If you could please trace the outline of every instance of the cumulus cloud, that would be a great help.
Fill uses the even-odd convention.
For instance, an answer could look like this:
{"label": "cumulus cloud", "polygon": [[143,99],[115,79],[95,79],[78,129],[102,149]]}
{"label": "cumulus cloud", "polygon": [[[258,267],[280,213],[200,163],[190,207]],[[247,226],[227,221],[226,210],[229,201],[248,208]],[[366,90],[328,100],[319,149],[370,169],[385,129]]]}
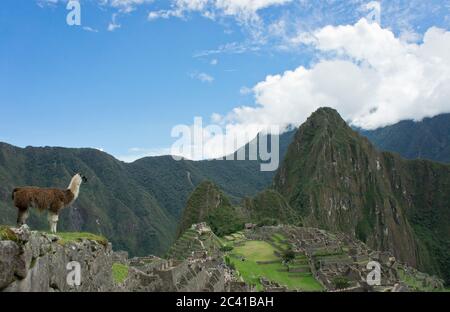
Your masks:
{"label": "cumulus cloud", "polygon": [[426,117],[450,111],[450,53],[450,32],[437,28],[430,28],[423,37],[423,42],[419,44],[408,43],[396,37],[390,30],[381,28],[378,24],[362,19],[353,25],[339,26],[328,26],[316,31],[310,36],[305,36],[304,43],[314,46],[318,52],[324,55],[322,59],[308,68],[300,67],[280,74],[268,76],[252,88],[255,98],[256,105],[237,107],[226,117],[228,121],[244,125],[248,123],[273,123],[284,126],[301,124],[313,111],[322,106],[330,106],[336,108],[346,120],[357,126],[370,129],[395,123],[404,119],[420,120]]}
{"label": "cumulus cloud", "polygon": [[[381,28],[377,23],[369,23],[365,18],[352,25],[338,26],[327,26],[303,37],[303,43],[313,47],[321,57],[315,63],[308,67],[301,66],[283,73],[268,76],[251,88],[255,101],[254,105],[237,107],[225,115],[213,114],[213,121],[225,130],[219,135],[204,134],[203,150],[205,158],[223,155],[233,151],[233,140],[244,142],[269,125],[279,125],[281,130],[302,124],[309,115],[320,107],[327,106],[336,108],[344,119],[356,126],[371,129],[395,123],[405,119],[419,120],[442,113],[450,112],[450,44],[450,32],[433,27],[426,31],[420,44],[404,41],[394,35],[390,30]],[[248,93],[249,89],[243,88],[243,94]],[[224,148],[224,141],[229,148]]]}

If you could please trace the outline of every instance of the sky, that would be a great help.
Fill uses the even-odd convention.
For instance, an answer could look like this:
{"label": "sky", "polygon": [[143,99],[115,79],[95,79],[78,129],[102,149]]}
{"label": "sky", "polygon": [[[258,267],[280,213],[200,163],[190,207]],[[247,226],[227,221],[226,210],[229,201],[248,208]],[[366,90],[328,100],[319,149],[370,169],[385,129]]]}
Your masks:
{"label": "sky", "polygon": [[[216,157],[233,150],[236,137],[244,142],[269,125],[278,125],[282,131],[291,125],[298,126],[314,111],[321,106],[335,107],[350,124],[368,129],[389,125],[404,119],[418,120],[450,111],[450,1],[440,1],[286,0],[79,0],[79,25],[68,25],[67,18],[75,9],[68,0],[2,0],[0,7],[0,141],[20,146],[53,146],[98,148],[124,161],[131,161],[146,156],[169,154],[177,137],[172,136],[174,128],[179,125],[202,130],[202,156],[184,156],[196,159]],[[223,131],[211,131],[206,125],[216,125]],[[203,125],[194,124],[194,117],[201,117]]]}

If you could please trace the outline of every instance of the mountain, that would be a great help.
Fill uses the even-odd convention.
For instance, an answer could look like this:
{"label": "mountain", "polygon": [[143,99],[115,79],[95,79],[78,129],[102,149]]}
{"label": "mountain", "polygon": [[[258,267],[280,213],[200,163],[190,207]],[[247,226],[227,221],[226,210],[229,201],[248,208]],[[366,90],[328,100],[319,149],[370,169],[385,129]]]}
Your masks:
{"label": "mountain", "polygon": [[[101,234],[109,238],[116,248],[129,251],[133,255],[164,254],[174,240],[178,222],[190,193],[204,180],[212,180],[223,189],[232,202],[239,202],[244,196],[251,196],[267,187],[270,183],[273,173],[261,173],[258,161],[229,161],[221,160],[203,161],[175,160],[170,156],[144,158],[132,163],[124,163],[105,153],[94,149],[79,149],[48,147],[38,148],[32,147],[20,148],[0,142],[0,224],[15,225],[17,213],[11,202],[11,192],[14,187],[27,185],[66,188],[72,175],[79,171],[88,176],[89,182],[82,186],[79,199],[74,203],[72,208],[64,209],[60,217],[59,231],[86,231]],[[46,216],[33,212],[28,222],[33,229],[48,230]]]}
{"label": "mountain", "polygon": [[158,157],[147,157],[136,161],[127,165],[127,169],[140,184],[157,199],[159,204],[171,215],[178,220],[182,213],[188,198],[197,185],[203,181],[208,180],[212,181],[220,187],[229,197],[232,202],[237,203],[245,196],[252,195],[266,188],[271,182],[273,176],[273,172],[261,172],[258,161],[245,161],[214,160],[196,161],[184,160],[176,161],[170,156],[162,156]]}
{"label": "mountain", "polygon": [[450,113],[438,115],[432,118],[426,118],[419,122],[415,122],[411,120],[405,120],[393,125],[373,130],[367,130],[357,129],[361,134],[369,138],[370,141],[381,150],[396,152],[409,159],[426,159],[446,163],[450,163]]}
{"label": "mountain", "polygon": [[[127,169],[127,165],[107,154],[94,149],[38,148],[28,147],[24,149],[5,144],[0,144],[0,224],[15,224],[17,212],[11,201],[11,191],[14,187],[26,185],[66,188],[74,172],[81,172],[89,178],[88,183],[82,185],[79,198],[71,208],[62,210],[59,226],[60,231],[87,231],[101,234],[107,237],[115,244],[116,248],[125,249],[134,254],[155,252],[160,253],[164,252],[172,238],[177,222],[165,211],[161,208],[156,199],[135,180]],[[45,215],[33,211],[28,223],[33,229],[48,230],[48,226]]]}
{"label": "mountain", "polygon": [[[260,172],[260,161],[239,161],[217,160],[205,161],[173,160],[171,156],[147,157],[128,164],[122,162],[107,154],[94,149],[76,149],[51,147],[39,148],[28,147],[24,149],[0,142],[0,224],[15,224],[16,212],[11,203],[11,191],[14,187],[24,185],[48,186],[65,188],[74,172],[81,171],[90,177],[88,185],[83,185],[80,197],[71,209],[63,210],[59,227],[63,231],[89,231],[107,236],[114,244],[116,248],[129,251],[132,255],[163,254],[175,238],[178,224],[189,196],[202,181],[209,180],[218,186],[229,199],[233,206],[242,206],[242,212],[251,220],[258,222],[267,214],[258,212],[266,210],[270,211],[274,207],[283,207],[288,200],[271,193],[258,194],[272,184],[274,172]],[[294,129],[279,136],[281,162],[297,131]],[[32,213],[29,222],[33,229],[48,230],[46,217]],[[441,131],[429,131],[433,133],[440,133],[441,144],[445,145],[445,122],[434,124],[442,118],[438,116],[425,123],[431,128],[444,127]],[[241,199],[260,194],[251,200],[241,203]],[[285,220],[289,214],[280,214]],[[248,152],[249,144],[243,147]],[[259,136],[254,140],[259,140],[263,137]]]}
{"label": "mountain", "polygon": [[262,224],[269,223],[265,225],[278,224],[289,224],[300,225],[302,222],[297,212],[293,209],[291,207],[285,198],[278,192],[272,189],[268,189],[259,193],[253,197],[248,197],[243,200],[242,205],[247,222],[252,222],[258,224]]}
{"label": "mountain", "polygon": [[391,250],[396,257],[411,265],[439,275],[450,281],[450,192],[450,166],[423,160],[404,160],[399,155],[378,151],[367,139],[351,129],[334,109],[321,108],[310,116],[306,122],[299,128],[274,179],[274,189],[284,196],[290,205],[303,219],[304,225],[322,228],[330,231],[348,233],[365,242],[375,250]]}
{"label": "mountain", "polygon": [[177,237],[179,237],[194,224],[204,222],[208,223],[215,234],[222,236],[235,232],[242,229],[244,224],[244,220],[241,212],[238,207],[233,206],[225,194],[213,183],[209,181],[204,181],[196,188],[189,198],[178,228]]}

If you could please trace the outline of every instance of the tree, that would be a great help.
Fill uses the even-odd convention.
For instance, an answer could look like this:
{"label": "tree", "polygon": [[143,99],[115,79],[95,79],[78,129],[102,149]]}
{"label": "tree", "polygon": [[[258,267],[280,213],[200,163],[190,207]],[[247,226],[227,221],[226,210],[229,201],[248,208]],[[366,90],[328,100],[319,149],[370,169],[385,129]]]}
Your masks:
{"label": "tree", "polygon": [[295,259],[295,252],[291,249],[293,248],[288,248],[287,250],[283,251],[282,256],[282,258],[285,263],[289,263],[291,261]]}

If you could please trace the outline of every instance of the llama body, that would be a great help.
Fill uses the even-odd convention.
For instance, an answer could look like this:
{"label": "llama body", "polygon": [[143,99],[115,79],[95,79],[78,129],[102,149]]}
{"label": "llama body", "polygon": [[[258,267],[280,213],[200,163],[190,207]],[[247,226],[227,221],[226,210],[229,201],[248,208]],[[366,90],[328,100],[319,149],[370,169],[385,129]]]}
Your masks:
{"label": "llama body", "polygon": [[56,233],[60,210],[72,204],[78,197],[82,182],[86,182],[88,180],[79,174],[75,174],[72,178],[68,188],[64,190],[51,188],[25,187],[13,189],[12,198],[15,206],[18,210],[18,215],[17,222],[18,226],[25,224],[28,216],[28,209],[37,209],[41,212],[47,210],[48,212],[48,219],[50,226],[50,230],[52,233]]}

